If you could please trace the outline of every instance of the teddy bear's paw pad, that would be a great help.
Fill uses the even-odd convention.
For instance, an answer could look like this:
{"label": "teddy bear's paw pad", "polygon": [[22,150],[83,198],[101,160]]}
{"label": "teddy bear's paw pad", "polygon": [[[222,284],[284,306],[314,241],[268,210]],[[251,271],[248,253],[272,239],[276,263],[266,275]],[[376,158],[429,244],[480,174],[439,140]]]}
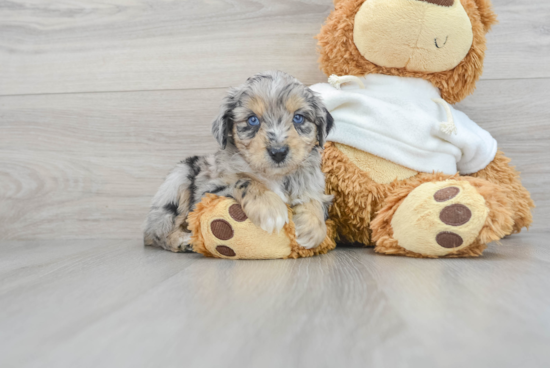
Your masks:
{"label": "teddy bear's paw pad", "polygon": [[454,204],[444,208],[440,213],[439,217],[441,221],[447,225],[454,226],[461,226],[469,222],[472,217],[472,213],[469,208],[462,204]]}
{"label": "teddy bear's paw pad", "polygon": [[230,206],[228,211],[231,218],[238,222],[243,222],[247,220],[248,218],[241,206],[240,204],[234,204]]}
{"label": "teddy bear's paw pad", "polygon": [[201,220],[201,229],[204,239],[205,246],[211,254],[216,257],[230,259],[274,259],[287,257],[291,252],[290,240],[284,231],[272,234],[266,232],[257,226],[253,224],[244,212],[240,204],[236,203],[235,199],[228,199],[221,202]]}
{"label": "teddy bear's paw pad", "polygon": [[441,247],[451,249],[461,247],[464,242],[462,238],[460,235],[450,232],[445,231],[440,233],[436,236],[436,241]]}
{"label": "teddy bear's paw pad", "polygon": [[445,181],[424,183],[412,191],[406,198],[397,210],[392,220],[392,226],[395,238],[400,246],[410,251],[423,255],[441,257],[465,248],[473,244],[486,221],[488,210],[484,199],[473,186],[466,181]]}
{"label": "teddy bear's paw pad", "polygon": [[437,191],[434,195],[434,199],[438,202],[445,202],[452,199],[458,195],[460,191],[460,189],[456,187],[449,187],[447,188],[441,189]]}
{"label": "teddy bear's paw pad", "polygon": [[216,247],[216,251],[220,254],[227,257],[235,257],[236,255],[235,251],[229,247],[221,245]]}
{"label": "teddy bear's paw pad", "polygon": [[229,240],[233,238],[234,234],[233,228],[231,226],[228,222],[222,219],[220,219],[212,221],[210,227],[213,235],[217,238],[221,240]]}

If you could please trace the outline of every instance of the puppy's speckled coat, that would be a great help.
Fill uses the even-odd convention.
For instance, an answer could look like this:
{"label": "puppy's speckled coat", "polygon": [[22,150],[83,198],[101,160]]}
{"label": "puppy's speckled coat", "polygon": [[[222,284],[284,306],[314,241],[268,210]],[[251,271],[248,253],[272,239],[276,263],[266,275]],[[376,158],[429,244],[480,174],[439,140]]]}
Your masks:
{"label": "puppy's speckled coat", "polygon": [[333,124],[333,120],[321,101],[315,94],[296,79],[282,72],[267,72],[249,78],[243,86],[231,89],[222,106],[220,114],[213,123],[212,132],[222,148],[214,154],[201,157],[190,157],[178,164],[170,173],[155,196],[145,226],[144,243],[176,252],[189,250],[190,233],[187,227],[187,216],[206,193],[210,193],[233,198],[240,202],[246,215],[257,225],[268,232],[278,232],[289,221],[286,203],[292,207],[298,243],[308,250],[319,245],[326,236],[325,218],[331,197],[324,194],[325,179],[321,169],[321,154],[325,139]]}

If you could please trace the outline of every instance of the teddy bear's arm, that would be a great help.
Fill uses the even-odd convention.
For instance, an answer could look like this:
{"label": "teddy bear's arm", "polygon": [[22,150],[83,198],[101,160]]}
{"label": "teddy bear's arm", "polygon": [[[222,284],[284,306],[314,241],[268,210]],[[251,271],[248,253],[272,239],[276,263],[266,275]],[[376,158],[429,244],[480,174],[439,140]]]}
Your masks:
{"label": "teddy bear's arm", "polygon": [[480,178],[499,185],[504,189],[509,199],[514,215],[514,224],[513,233],[519,233],[523,227],[528,228],[532,222],[532,216],[531,209],[535,207],[534,203],[530,196],[530,194],[525,187],[521,184],[520,173],[514,167],[509,164],[511,160],[505,156],[503,152],[499,150],[494,159],[487,167],[469,176]]}

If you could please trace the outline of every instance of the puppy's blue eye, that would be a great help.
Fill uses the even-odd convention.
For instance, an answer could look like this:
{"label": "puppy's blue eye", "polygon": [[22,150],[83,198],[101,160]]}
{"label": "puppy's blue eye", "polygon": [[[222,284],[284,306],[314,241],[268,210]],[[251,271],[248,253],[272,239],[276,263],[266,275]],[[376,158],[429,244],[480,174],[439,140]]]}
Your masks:
{"label": "puppy's blue eye", "polygon": [[259,119],[255,116],[252,116],[248,118],[248,124],[252,126],[256,126],[260,124],[260,123]]}
{"label": "puppy's blue eye", "polygon": [[304,116],[300,115],[301,114],[296,114],[295,116],[294,114],[293,122],[296,124],[301,124],[303,123],[305,119]]}

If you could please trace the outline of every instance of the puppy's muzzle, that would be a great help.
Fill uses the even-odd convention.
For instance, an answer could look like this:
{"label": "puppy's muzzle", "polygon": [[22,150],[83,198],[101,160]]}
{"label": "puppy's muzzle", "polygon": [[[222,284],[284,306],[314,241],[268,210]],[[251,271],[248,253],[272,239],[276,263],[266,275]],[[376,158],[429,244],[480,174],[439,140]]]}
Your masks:
{"label": "puppy's muzzle", "polygon": [[279,163],[283,162],[287,156],[289,151],[289,147],[287,146],[283,146],[285,147],[275,148],[268,148],[267,150],[270,156],[274,162]]}

